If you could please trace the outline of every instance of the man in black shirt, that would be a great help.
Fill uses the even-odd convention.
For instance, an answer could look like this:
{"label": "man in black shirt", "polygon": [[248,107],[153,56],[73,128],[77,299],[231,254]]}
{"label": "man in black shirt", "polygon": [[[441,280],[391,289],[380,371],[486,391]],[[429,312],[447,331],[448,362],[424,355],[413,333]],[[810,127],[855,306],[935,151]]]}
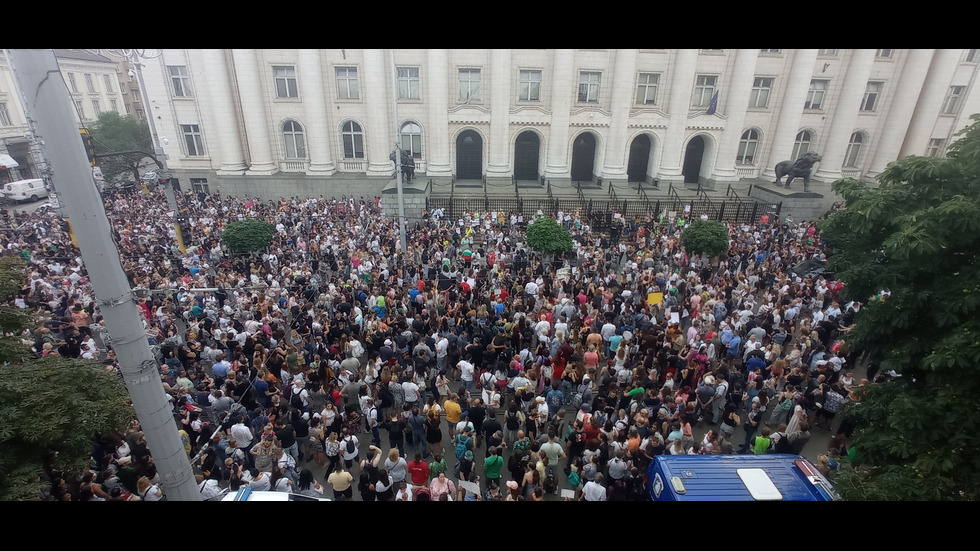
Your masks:
{"label": "man in black shirt", "polygon": [[468,410],[468,418],[473,425],[475,433],[475,447],[479,447],[481,445],[483,436],[483,428],[487,413],[485,406],[481,398],[476,398],[470,406]]}

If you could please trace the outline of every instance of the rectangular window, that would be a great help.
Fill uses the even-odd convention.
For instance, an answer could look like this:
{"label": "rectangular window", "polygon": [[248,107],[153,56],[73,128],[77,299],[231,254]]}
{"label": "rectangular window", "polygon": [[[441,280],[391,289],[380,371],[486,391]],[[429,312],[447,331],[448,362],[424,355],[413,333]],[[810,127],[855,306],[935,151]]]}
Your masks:
{"label": "rectangular window", "polygon": [[128,94],[127,87],[125,84],[121,84],[119,88],[122,95],[124,95]]}
{"label": "rectangular window", "polygon": [[132,114],[132,110],[130,104],[126,103],[125,106],[126,113],[127,115],[131,115]]}
{"label": "rectangular window", "polygon": [[92,102],[93,110],[97,118],[102,113],[99,100],[92,100]]}
{"label": "rectangular window", "polygon": [[760,52],[761,53],[776,54],[780,53],[781,49],[761,49]]}
{"label": "rectangular window", "polygon": [[823,56],[837,56],[838,52],[838,49],[819,49],[818,51],[818,55]]}
{"label": "rectangular window", "polygon": [[749,108],[767,108],[772,86],[774,79],[769,77],[755,77],[750,97]]}
{"label": "rectangular window", "polygon": [[540,88],[542,71],[538,70],[520,70],[519,76],[520,86],[520,91],[519,100],[524,101],[539,101],[540,97]]}
{"label": "rectangular window", "polygon": [[945,139],[939,138],[937,139],[930,139],[926,152],[926,156],[931,157],[940,157],[944,154],[945,150]]}
{"label": "rectangular window", "polygon": [[419,67],[397,67],[398,93],[398,99],[420,99],[419,80]]}
{"label": "rectangular window", "polygon": [[641,105],[652,104],[656,104],[659,81],[659,74],[653,73],[640,73],[638,81],[636,103]]}
{"label": "rectangular window", "polygon": [[359,93],[357,71],[357,67],[337,67],[336,71],[339,99],[359,99]]}
{"label": "rectangular window", "polygon": [[966,54],[965,61],[971,63],[976,63],[980,58],[980,50],[976,49],[969,49]]}
{"label": "rectangular window", "polygon": [[110,102],[111,110],[115,112],[118,112],[118,108],[117,101],[114,99],[110,99]]}
{"label": "rectangular window", "polygon": [[0,126],[10,126],[12,125],[8,110],[7,103],[3,102],[5,103],[0,103]]}
{"label": "rectangular window", "polygon": [[71,89],[72,93],[79,93],[75,76],[73,73],[68,73],[69,82]]}
{"label": "rectangular window", "polygon": [[86,120],[83,108],[83,104],[81,100],[74,100],[74,102],[77,114],[80,120]]}
{"label": "rectangular window", "polygon": [[207,178],[190,178],[191,187],[193,191],[197,193],[202,192],[206,194],[210,194],[209,187]]}
{"label": "rectangular window", "polygon": [[278,98],[298,98],[298,92],[295,68],[294,66],[273,66],[274,77],[276,89],[276,94]]}
{"label": "rectangular window", "polygon": [[951,115],[956,114],[960,98],[965,88],[964,86],[951,86],[944,101],[941,113],[944,114]]}
{"label": "rectangular window", "polygon": [[168,66],[168,70],[171,77],[173,97],[188,97],[192,95],[191,90],[189,76],[186,66]]}
{"label": "rectangular window", "polygon": [[461,101],[480,100],[480,87],[481,73],[480,69],[459,69],[459,98]]}
{"label": "rectangular window", "polygon": [[884,83],[872,81],[867,83],[866,91],[864,94],[860,110],[871,112],[875,111],[877,100],[881,92],[883,84]]}
{"label": "rectangular window", "polygon": [[697,78],[692,103],[693,107],[706,107],[709,105],[711,98],[714,93],[717,80],[717,76],[711,75],[697,75]]}
{"label": "rectangular window", "polygon": [[578,102],[598,102],[599,89],[601,78],[601,73],[597,72],[581,72],[578,97]]}
{"label": "rectangular window", "polygon": [[878,49],[876,53],[876,57],[879,58],[891,58],[892,56],[893,50],[891,49]]}
{"label": "rectangular window", "polygon": [[86,74],[84,75],[88,92],[92,93],[96,92],[93,79],[92,74]]}
{"label": "rectangular window", "polygon": [[183,133],[188,156],[200,156],[204,155],[203,140],[200,132],[199,125],[181,125],[182,134]]}
{"label": "rectangular window", "polygon": [[825,93],[827,89],[829,81],[813,79],[810,84],[804,108],[818,110],[822,108]]}
{"label": "rectangular window", "polygon": [[103,77],[106,93],[114,93],[115,91],[112,85],[112,80],[109,74],[104,74]]}

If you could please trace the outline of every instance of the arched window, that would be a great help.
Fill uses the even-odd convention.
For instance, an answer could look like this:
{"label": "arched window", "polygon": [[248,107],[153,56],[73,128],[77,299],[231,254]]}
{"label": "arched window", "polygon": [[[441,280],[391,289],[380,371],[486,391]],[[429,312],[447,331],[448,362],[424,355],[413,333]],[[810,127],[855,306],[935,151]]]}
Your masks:
{"label": "arched window", "polygon": [[861,147],[863,143],[863,135],[859,132],[854,132],[851,136],[847,148],[843,165],[845,167],[857,167]]}
{"label": "arched window", "polygon": [[421,129],[419,125],[413,122],[406,122],[401,128],[401,146],[403,150],[410,152],[413,158],[418,159],[422,159],[421,148]]}
{"label": "arched window", "polygon": [[342,133],[344,152],[344,157],[349,159],[356,158],[364,158],[363,133],[359,124],[353,121],[348,121],[343,124]]}
{"label": "arched window", "polygon": [[285,147],[286,158],[306,158],[305,140],[302,127],[299,123],[288,119],[283,125],[283,136]]}
{"label": "arched window", "polygon": [[803,155],[808,152],[812,141],[812,136],[811,132],[807,130],[803,130],[798,133],[796,137],[792,156],[792,160],[798,159]]}
{"label": "arched window", "polygon": [[736,162],[737,164],[752,165],[758,144],[759,136],[758,131],[751,129],[744,132],[740,140]]}

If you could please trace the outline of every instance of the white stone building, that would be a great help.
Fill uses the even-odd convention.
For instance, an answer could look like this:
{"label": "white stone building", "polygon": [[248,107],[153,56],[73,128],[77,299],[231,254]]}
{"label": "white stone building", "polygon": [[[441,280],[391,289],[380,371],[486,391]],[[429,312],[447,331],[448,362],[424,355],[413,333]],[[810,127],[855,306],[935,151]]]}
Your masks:
{"label": "white stone building", "polygon": [[389,157],[397,137],[413,153],[419,179],[508,181],[548,179],[557,191],[577,181],[629,182],[699,182],[710,185],[741,180],[773,180],[773,165],[812,149],[823,156],[814,174],[815,189],[828,191],[828,183],[843,176],[872,179],[891,161],[906,155],[942,155],[972,113],[980,112],[980,93],[974,88],[980,51],[956,49],[883,50],[641,50],[381,50],[211,50],[164,50],[143,68],[149,110],[160,136],[166,136],[168,165],[184,187],[260,196],[374,194],[390,181],[394,170]]}

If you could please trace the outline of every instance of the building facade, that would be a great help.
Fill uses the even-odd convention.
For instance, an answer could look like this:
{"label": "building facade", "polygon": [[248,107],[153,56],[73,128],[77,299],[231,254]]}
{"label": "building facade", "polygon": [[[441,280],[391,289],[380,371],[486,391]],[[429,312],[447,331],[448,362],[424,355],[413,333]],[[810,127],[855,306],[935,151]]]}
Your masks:
{"label": "building facade", "polygon": [[[389,158],[397,140],[415,159],[417,177],[437,181],[551,181],[553,189],[571,188],[575,182],[699,182],[708,186],[743,180],[773,180],[775,164],[813,150],[823,156],[813,175],[816,189],[844,176],[873,180],[890,161],[909,155],[941,155],[980,106],[980,94],[975,88],[979,50],[945,49],[895,50],[798,49],[674,50],[465,50],[173,49],[143,62],[148,116],[152,116],[171,170],[184,188],[268,197],[376,193],[393,178],[394,164]],[[62,65],[68,81],[74,75],[83,114],[124,94],[125,72],[117,73],[116,92],[87,90],[87,66]]]}

